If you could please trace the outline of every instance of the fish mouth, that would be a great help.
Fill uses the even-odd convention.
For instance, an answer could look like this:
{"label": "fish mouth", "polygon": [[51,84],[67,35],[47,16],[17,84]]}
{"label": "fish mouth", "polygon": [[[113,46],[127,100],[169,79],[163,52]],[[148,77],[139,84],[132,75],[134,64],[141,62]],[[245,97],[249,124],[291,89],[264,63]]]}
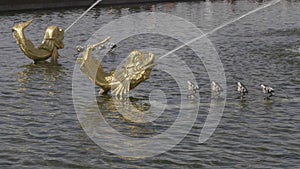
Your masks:
{"label": "fish mouth", "polygon": [[143,65],[146,69],[149,69],[150,67],[150,69],[154,67],[156,64],[154,63],[155,59],[155,55],[151,53],[149,53],[149,55],[145,61]]}

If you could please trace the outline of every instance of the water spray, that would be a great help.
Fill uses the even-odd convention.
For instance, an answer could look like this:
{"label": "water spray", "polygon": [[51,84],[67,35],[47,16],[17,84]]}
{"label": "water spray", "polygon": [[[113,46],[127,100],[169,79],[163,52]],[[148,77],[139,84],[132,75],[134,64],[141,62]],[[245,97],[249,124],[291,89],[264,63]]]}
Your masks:
{"label": "water spray", "polygon": [[280,2],[282,0],[274,0],[270,2],[269,3],[264,5],[249,12],[245,14],[227,22],[217,27],[210,31],[205,33],[200,36],[195,38],[172,50],[159,58],[160,59],[169,55],[186,46],[204,37],[217,31],[222,28],[227,26],[241,19],[258,11],[274,5]]}
{"label": "water spray", "polygon": [[67,28],[66,28],[65,32],[66,32],[74,25],[84,16],[93,8],[99,3],[103,0],[98,0],[91,6],[81,15]]}

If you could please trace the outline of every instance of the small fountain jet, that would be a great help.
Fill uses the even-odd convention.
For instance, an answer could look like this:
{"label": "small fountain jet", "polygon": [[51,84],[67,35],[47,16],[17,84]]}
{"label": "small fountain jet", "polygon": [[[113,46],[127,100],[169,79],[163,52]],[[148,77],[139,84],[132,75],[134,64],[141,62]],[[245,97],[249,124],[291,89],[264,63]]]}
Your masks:
{"label": "small fountain jet", "polygon": [[218,97],[223,90],[223,89],[217,82],[213,81],[211,83],[211,89],[213,93],[213,95]]}
{"label": "small fountain jet", "polygon": [[[109,51],[110,53],[114,51],[116,49],[117,45],[111,42],[108,42],[107,44],[109,49],[108,53]],[[79,53],[85,50],[85,47],[79,45],[75,47],[78,53]],[[100,45],[98,48],[99,50],[107,48],[105,45]]]}
{"label": "small fountain jet", "polygon": [[114,51],[117,47],[118,46],[114,43],[108,42],[108,45],[110,49],[109,52],[114,52]]}
{"label": "small fountain jet", "polygon": [[75,47],[77,48],[76,49],[78,53],[82,52],[84,49],[84,47],[79,45]]}
{"label": "small fountain jet", "polygon": [[192,81],[187,81],[188,86],[188,90],[192,93],[188,95],[188,98],[192,99],[196,97],[195,95],[198,91],[199,89],[198,85],[191,82]]}
{"label": "small fountain jet", "polygon": [[246,87],[240,82],[237,82],[238,87],[237,90],[240,94],[240,99],[243,100],[245,95],[249,92],[248,91]]}
{"label": "small fountain jet", "polygon": [[195,94],[199,89],[198,85],[195,84],[190,81],[187,81],[188,85],[188,90],[193,92]]}
{"label": "small fountain jet", "polygon": [[274,89],[268,86],[266,86],[263,84],[260,85],[262,89],[262,91],[265,95],[265,98],[263,99],[269,100],[271,96],[273,96]]}

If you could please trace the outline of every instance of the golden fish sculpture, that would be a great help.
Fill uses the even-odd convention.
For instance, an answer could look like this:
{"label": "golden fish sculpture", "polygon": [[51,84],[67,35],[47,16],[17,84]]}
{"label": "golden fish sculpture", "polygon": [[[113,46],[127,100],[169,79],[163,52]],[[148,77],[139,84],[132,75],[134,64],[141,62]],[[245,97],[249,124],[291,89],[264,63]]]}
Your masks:
{"label": "golden fish sculpture", "polygon": [[80,64],[80,70],[87,75],[90,80],[100,87],[100,95],[109,91],[114,95],[121,96],[127,93],[138,85],[142,82],[148,79],[152,70],[155,65],[154,61],[155,57],[153,53],[149,53],[149,56],[145,57],[144,53],[140,51],[136,50],[132,51],[129,55],[123,67],[118,68],[114,71],[108,72],[110,73],[105,72],[102,66],[99,61],[95,59],[91,56],[94,49],[104,44],[109,41],[110,37],[109,37],[99,43],[92,45],[87,46],[86,50],[84,50],[82,58],[78,58],[77,60]]}
{"label": "golden fish sculpture", "polygon": [[13,36],[19,46],[21,50],[27,57],[31,59],[36,63],[40,61],[44,61],[51,57],[51,61],[56,63],[59,56],[58,49],[60,49],[64,48],[64,42],[63,44],[64,34],[64,30],[59,28],[56,26],[49,26],[46,30],[42,43],[36,48],[30,40],[26,38],[25,34],[24,33],[24,29],[28,27],[32,22],[32,20],[30,20],[26,22],[19,23],[13,26],[12,30],[13,32]]}

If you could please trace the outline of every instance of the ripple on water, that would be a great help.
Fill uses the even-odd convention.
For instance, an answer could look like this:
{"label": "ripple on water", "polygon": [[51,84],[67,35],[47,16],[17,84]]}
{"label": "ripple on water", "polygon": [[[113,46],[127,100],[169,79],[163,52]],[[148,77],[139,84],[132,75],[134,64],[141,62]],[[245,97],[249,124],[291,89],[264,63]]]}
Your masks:
{"label": "ripple on water", "polygon": [[[61,55],[59,59],[60,65],[53,65],[48,63],[35,65],[20,52],[12,37],[10,27],[15,23],[35,17],[34,23],[26,31],[26,36],[33,40],[34,44],[40,43],[44,28],[52,24],[67,28],[85,9],[68,9],[16,12],[1,15],[0,22],[5,25],[0,31],[2,39],[0,46],[2,54],[0,65],[1,78],[0,108],[0,137],[1,141],[0,152],[0,168],[140,168],[278,168],[299,168],[300,144],[299,81],[299,53],[283,49],[295,49],[299,44],[299,10],[300,2],[284,2],[252,15],[221,29],[208,37],[218,52],[226,72],[227,86],[227,101],[220,124],[212,136],[203,144],[198,143],[199,135],[208,113],[210,100],[210,80],[202,61],[197,59],[193,51],[185,47],[175,53],[189,66],[194,74],[200,88],[201,105],[196,123],[187,136],[171,150],[163,154],[147,159],[130,159],[122,158],[99,147],[87,136],[77,118],[73,103],[72,92],[73,71],[76,60],[74,46],[81,45],[100,27],[115,18],[142,11],[154,11],[171,13],[191,21],[201,29],[209,31],[221,24],[254,8],[259,4],[244,0],[229,4],[219,1],[181,2],[95,8],[65,34],[65,49],[60,50]],[[145,109],[149,108],[148,96],[154,88],[164,91],[169,105],[165,114],[152,123],[136,124],[123,118],[109,97],[95,97],[96,109],[85,103],[77,105],[86,108],[87,112],[86,116],[91,116],[88,122],[93,123],[93,113],[100,108],[107,121],[118,131],[128,136],[137,137],[150,137],[166,130],[176,119],[181,96],[177,82],[163,71],[154,69],[149,80],[142,84],[133,91],[132,103]],[[106,71],[115,67],[131,50],[148,46],[170,50],[182,44],[174,39],[151,34],[135,36],[121,42],[114,56],[105,56],[103,61]],[[239,101],[235,81],[242,81],[250,90],[245,102]],[[259,83],[265,83],[273,87],[276,91],[271,101],[264,101]],[[85,93],[75,93],[79,98]],[[175,65],[170,62],[167,66]]]}

